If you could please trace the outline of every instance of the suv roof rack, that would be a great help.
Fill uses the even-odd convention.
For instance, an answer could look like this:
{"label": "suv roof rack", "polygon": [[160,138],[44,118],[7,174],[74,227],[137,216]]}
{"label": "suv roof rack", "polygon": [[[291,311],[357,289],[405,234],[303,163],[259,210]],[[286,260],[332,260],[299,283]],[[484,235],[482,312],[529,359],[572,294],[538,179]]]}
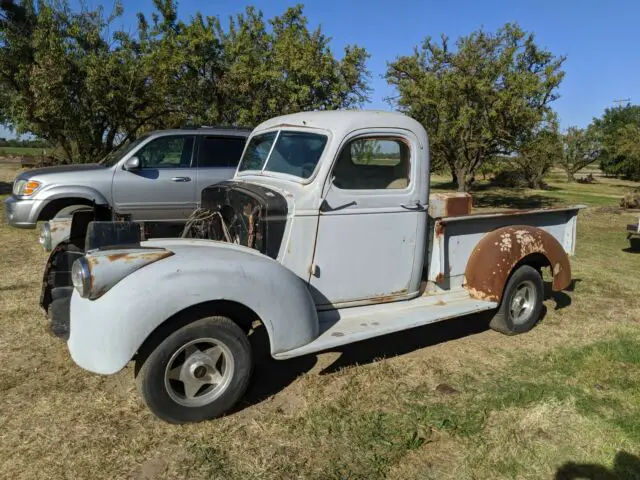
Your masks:
{"label": "suv roof rack", "polygon": [[245,126],[241,126],[219,125],[184,125],[179,128],[184,129],[219,129],[242,130],[249,130],[249,131],[253,130],[253,127]]}

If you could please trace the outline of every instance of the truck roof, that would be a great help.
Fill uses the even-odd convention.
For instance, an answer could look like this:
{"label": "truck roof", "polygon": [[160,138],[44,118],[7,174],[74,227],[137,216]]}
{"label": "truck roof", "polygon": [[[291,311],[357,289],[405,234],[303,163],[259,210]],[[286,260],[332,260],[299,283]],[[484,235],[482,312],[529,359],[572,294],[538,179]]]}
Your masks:
{"label": "truck roof", "polygon": [[318,128],[332,131],[339,136],[343,136],[352,131],[365,128],[397,128],[409,130],[419,135],[422,134],[426,136],[426,131],[420,123],[403,113],[374,110],[331,110],[329,111],[317,111],[301,112],[272,118],[263,122],[256,127],[255,131],[288,126]]}

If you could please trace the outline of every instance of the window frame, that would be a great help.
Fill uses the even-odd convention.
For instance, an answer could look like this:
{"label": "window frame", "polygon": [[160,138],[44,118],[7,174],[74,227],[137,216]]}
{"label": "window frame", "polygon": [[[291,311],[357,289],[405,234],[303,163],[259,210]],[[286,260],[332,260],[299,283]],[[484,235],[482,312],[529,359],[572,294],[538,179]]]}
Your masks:
{"label": "window frame", "polygon": [[324,159],[330,150],[334,136],[332,131],[323,128],[292,125],[279,125],[267,128],[253,133],[247,139],[242,156],[243,158],[252,138],[256,136],[268,133],[276,133],[276,137],[270,151],[268,156],[270,156],[280,134],[280,131],[291,132],[310,133],[325,136],[327,139],[325,146],[313,171],[308,178],[304,178],[289,174],[266,170],[264,168],[268,162],[268,159],[261,170],[239,170],[240,164],[239,162],[235,175],[238,176],[253,176],[257,175],[286,180],[302,185],[307,185],[314,182],[321,169],[322,165],[327,162]]}
{"label": "window frame", "polygon": [[[141,145],[134,152],[130,152],[130,157],[136,156],[141,160],[140,170],[166,170],[189,169],[194,168],[194,155],[196,148],[196,135],[192,134],[187,134],[171,133],[171,134],[152,136],[148,141]],[[180,165],[167,167],[149,166],[142,165],[142,159],[139,155],[142,150],[152,143],[167,138],[183,138],[186,140],[191,139],[194,143],[191,150],[191,153],[188,165]]]}
{"label": "window frame", "polygon": [[[417,158],[415,149],[409,137],[406,137],[398,133],[384,132],[368,132],[363,134],[357,134],[346,138],[335,154],[327,179],[329,188],[335,189],[341,192],[350,194],[378,192],[375,194],[390,195],[405,194],[414,188],[414,172]],[[358,189],[347,189],[338,187],[334,182],[335,178],[334,172],[337,164],[345,148],[349,148],[352,142],[363,139],[389,140],[404,144],[408,150],[408,161],[409,161],[407,185],[405,188],[383,189],[376,188]]]}

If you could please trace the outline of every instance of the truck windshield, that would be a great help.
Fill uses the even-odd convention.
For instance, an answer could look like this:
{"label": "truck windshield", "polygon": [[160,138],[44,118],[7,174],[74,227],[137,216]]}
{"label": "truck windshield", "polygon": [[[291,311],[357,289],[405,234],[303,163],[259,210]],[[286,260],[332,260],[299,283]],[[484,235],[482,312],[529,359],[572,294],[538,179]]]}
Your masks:
{"label": "truck windshield", "polygon": [[138,145],[144,140],[150,136],[147,134],[140,137],[132,142],[126,143],[122,145],[115,150],[106,155],[98,164],[108,167],[112,166],[116,163],[125,155]]}
{"label": "truck windshield", "polygon": [[324,135],[306,132],[286,131],[282,130],[277,132],[270,132],[254,136],[250,141],[239,165],[239,171],[266,171],[282,173],[306,179],[313,173],[327,142],[327,137]]}

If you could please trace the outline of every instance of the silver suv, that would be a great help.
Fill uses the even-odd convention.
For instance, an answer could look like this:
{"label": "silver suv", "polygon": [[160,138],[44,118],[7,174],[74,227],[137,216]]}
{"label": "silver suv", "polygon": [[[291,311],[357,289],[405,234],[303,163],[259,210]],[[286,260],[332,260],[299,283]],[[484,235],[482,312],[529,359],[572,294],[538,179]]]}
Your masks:
{"label": "silver suv", "polygon": [[20,228],[35,228],[38,222],[69,214],[80,207],[94,204],[107,205],[117,214],[141,221],[182,222],[199,206],[202,188],[233,177],[251,129],[203,128],[155,131],[147,134],[111,153],[98,163],[56,166],[26,171],[19,174],[14,181],[12,195],[5,200],[5,223]]}

